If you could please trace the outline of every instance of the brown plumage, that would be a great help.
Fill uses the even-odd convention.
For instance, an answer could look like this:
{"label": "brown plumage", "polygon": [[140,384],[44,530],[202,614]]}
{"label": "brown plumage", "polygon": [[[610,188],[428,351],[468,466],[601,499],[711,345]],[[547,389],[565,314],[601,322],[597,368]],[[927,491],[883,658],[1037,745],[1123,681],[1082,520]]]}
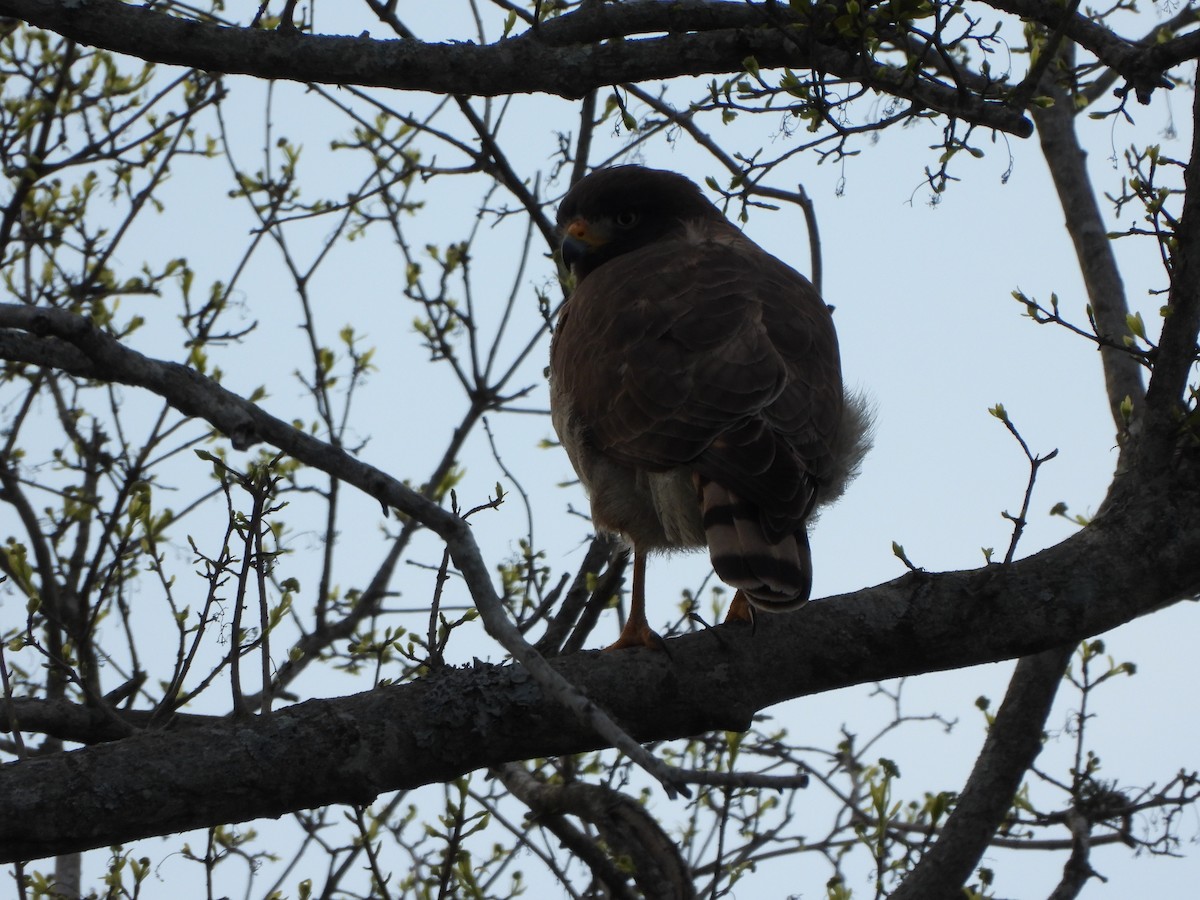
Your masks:
{"label": "brown plumage", "polygon": [[829,310],[808,280],[746,238],[687,178],[671,172],[626,165],[594,172],[569,191],[557,215],[564,233],[563,258],[576,275],[575,289],[561,311],[551,348],[551,407],[554,426],[589,496],[595,527],[623,535],[635,549],[631,615],[615,647],[662,642],[647,626],[644,611],[644,566],[648,552],[707,546],[716,575],[738,590],[731,617],[749,617],[747,604],[774,612],[796,608],[808,600],[812,571],[806,525],[816,506],[837,498],[866,450],[867,417],[859,401],[844,396],[836,335]]}

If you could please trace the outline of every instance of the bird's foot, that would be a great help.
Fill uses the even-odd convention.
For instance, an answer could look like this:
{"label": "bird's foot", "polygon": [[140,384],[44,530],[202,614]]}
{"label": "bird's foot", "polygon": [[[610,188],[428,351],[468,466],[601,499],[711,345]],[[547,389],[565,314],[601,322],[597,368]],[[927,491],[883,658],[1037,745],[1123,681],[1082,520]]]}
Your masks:
{"label": "bird's foot", "polygon": [[645,582],[645,555],[635,551],[633,561],[633,575],[629,615],[616,642],[605,649],[605,652],[640,646],[661,651],[670,656],[663,638],[649,627],[645,612],[644,586]]}
{"label": "bird's foot", "polygon": [[749,623],[753,631],[756,621],[755,610],[740,589],[735,595],[730,605],[723,623],[727,624],[737,622]]}
{"label": "bird's foot", "polygon": [[626,624],[616,642],[604,648],[604,653],[632,647],[644,647],[663,652],[670,656],[670,652],[663,637],[644,623],[639,624],[629,620]]}

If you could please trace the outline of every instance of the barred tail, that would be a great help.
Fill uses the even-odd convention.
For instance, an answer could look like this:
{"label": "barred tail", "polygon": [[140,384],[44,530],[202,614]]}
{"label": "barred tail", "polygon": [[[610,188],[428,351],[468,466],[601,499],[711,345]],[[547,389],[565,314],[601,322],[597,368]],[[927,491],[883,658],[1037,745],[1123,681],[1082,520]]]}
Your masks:
{"label": "barred tail", "polygon": [[769,612],[782,612],[797,608],[807,602],[811,590],[812,566],[807,531],[803,527],[775,542],[770,541],[764,531],[759,510],[723,486],[698,475],[698,490],[701,502],[706,540],[714,569],[723,582],[743,592],[755,607]]}

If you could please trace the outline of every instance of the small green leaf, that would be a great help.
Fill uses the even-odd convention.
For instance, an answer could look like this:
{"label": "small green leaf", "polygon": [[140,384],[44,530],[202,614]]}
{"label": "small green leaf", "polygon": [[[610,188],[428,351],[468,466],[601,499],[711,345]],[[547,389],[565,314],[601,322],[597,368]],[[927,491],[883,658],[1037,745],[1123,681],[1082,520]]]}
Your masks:
{"label": "small green leaf", "polygon": [[1143,319],[1140,312],[1126,315],[1126,326],[1131,333],[1142,340],[1146,340],[1145,328]]}

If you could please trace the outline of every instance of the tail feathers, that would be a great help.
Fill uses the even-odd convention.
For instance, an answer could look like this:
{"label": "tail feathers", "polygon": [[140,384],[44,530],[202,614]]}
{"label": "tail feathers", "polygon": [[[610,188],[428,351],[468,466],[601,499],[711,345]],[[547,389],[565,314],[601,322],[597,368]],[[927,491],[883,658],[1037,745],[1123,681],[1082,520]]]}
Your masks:
{"label": "tail feathers", "polygon": [[743,592],[754,606],[765,611],[780,612],[797,608],[807,601],[811,591],[812,567],[807,532],[803,527],[775,542],[770,541],[764,531],[759,510],[743,501],[727,488],[699,476],[699,489],[706,540],[714,569],[723,582]]}

